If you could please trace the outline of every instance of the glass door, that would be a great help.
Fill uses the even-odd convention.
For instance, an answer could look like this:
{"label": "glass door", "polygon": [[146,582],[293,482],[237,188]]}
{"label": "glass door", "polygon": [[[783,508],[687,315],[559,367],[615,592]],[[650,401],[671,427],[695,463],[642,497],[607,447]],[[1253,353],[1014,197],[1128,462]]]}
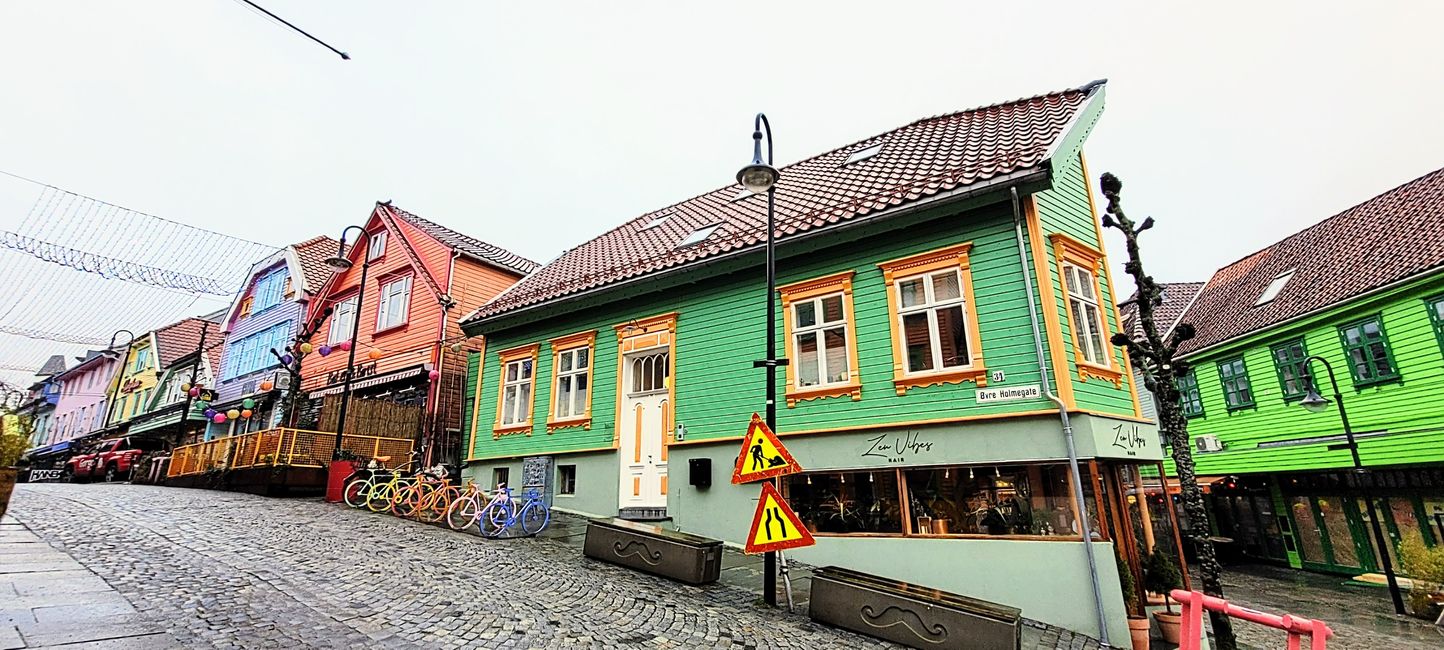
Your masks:
{"label": "glass door", "polygon": [[1344,498],[1330,495],[1314,497],[1315,515],[1323,523],[1324,539],[1330,555],[1329,564],[1331,569],[1344,571],[1363,569],[1373,570],[1372,558],[1367,556],[1366,546],[1358,522],[1363,520],[1358,518],[1353,504]]}

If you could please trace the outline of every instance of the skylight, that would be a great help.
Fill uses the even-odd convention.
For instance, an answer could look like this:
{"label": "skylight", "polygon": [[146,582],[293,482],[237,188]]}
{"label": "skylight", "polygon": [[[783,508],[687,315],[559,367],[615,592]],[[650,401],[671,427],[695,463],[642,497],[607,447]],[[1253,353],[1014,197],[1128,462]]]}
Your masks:
{"label": "skylight", "polygon": [[735,195],[730,199],[732,202],[736,202],[744,200],[752,196],[756,196],[753,193],[745,188],[743,188]]}
{"label": "skylight", "polygon": [[680,242],[676,247],[679,248],[695,245],[702,242],[712,235],[722,224],[712,224],[701,228],[693,232]]}
{"label": "skylight", "polygon": [[647,230],[661,225],[667,221],[670,217],[670,214],[665,214],[663,215],[657,216],[640,228],[640,230]]}
{"label": "skylight", "polygon": [[1259,306],[1271,302],[1276,298],[1286,285],[1294,273],[1296,269],[1291,269],[1278,275],[1271,281],[1257,301],[1254,306]]}
{"label": "skylight", "polygon": [[853,152],[843,164],[844,166],[864,161],[873,157],[882,150],[884,143],[880,142],[878,143]]}

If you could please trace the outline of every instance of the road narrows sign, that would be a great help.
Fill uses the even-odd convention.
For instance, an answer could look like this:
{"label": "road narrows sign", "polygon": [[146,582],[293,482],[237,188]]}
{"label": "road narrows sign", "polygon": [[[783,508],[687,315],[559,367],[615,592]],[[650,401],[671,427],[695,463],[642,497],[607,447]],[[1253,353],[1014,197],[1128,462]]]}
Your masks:
{"label": "road narrows sign", "polygon": [[814,545],[816,543],[813,536],[803,525],[798,517],[773,485],[769,482],[763,484],[761,494],[744,550],[747,554],[757,554]]}
{"label": "road narrows sign", "polygon": [[732,484],[742,484],[800,472],[802,468],[758,414],[754,413],[737,459],[732,478]]}

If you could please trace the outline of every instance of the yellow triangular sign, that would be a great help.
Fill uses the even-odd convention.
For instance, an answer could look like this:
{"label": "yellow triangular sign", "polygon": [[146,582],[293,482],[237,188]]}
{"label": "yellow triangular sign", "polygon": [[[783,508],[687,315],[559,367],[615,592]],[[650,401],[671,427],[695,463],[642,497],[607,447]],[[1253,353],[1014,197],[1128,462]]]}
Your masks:
{"label": "yellow triangular sign", "polygon": [[769,482],[763,484],[758,506],[746,542],[745,553],[756,554],[814,545],[816,541],[774,486]]}
{"label": "yellow triangular sign", "polygon": [[803,469],[758,414],[754,413],[737,459],[732,478],[732,484],[742,484],[799,472]]}

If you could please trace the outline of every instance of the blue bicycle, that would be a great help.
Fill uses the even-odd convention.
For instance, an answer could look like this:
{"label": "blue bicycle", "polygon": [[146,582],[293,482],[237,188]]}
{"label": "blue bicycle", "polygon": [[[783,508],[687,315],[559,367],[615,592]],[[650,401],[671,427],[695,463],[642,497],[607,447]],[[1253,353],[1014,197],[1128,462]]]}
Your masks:
{"label": "blue bicycle", "polygon": [[519,526],[525,535],[536,535],[548,525],[550,517],[549,509],[543,501],[540,492],[535,487],[529,486],[524,489],[523,499],[519,504],[513,497],[512,491],[504,482],[497,486],[496,494],[478,515],[478,528],[482,535],[491,538],[498,538],[505,534],[514,526]]}

